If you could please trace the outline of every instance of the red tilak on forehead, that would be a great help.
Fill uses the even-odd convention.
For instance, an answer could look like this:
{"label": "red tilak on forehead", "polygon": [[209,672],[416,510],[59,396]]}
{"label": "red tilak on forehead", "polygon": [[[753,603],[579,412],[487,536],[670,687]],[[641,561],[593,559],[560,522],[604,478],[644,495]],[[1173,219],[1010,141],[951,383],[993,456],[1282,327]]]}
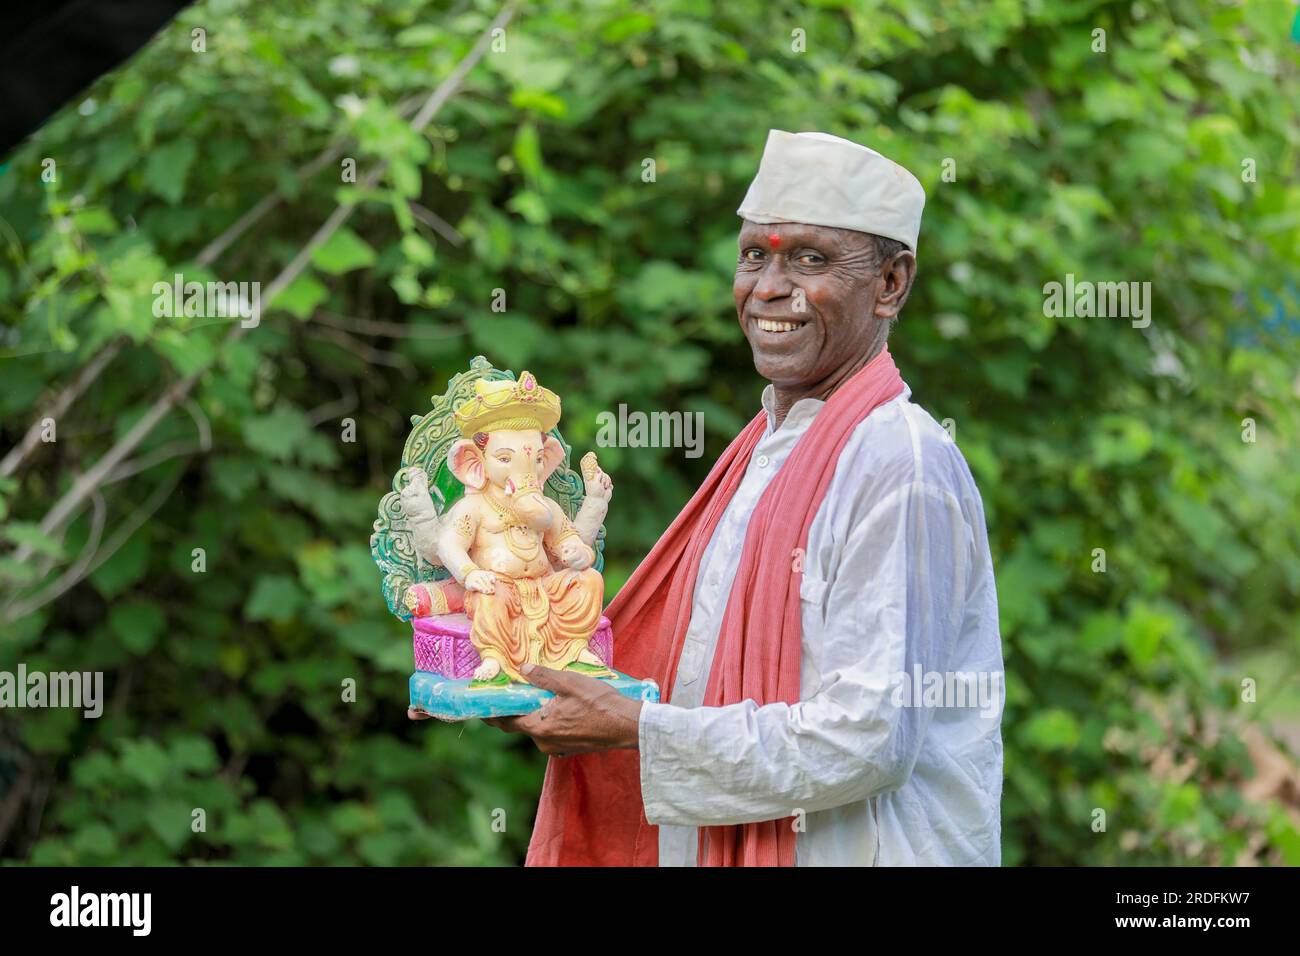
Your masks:
{"label": "red tilak on forehead", "polygon": [[770,246],[774,249],[780,248],[781,238],[779,234],[774,232],[774,233],[769,234],[768,239]]}

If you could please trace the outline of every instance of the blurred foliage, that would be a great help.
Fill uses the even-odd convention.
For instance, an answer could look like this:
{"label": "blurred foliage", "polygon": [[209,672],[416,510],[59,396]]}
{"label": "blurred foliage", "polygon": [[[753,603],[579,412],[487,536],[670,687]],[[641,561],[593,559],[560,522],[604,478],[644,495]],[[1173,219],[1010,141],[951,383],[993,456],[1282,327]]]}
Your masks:
{"label": "blurred foliage", "polygon": [[[479,726],[408,725],[404,679],[412,665],[407,630],[386,613],[366,540],[410,423],[451,375],[481,351],[499,366],[531,370],[566,399],[563,430],[577,452],[594,446],[598,411],[629,408],[705,411],[708,448],[603,450],[618,487],[607,523],[611,596],[754,409],[761,386],[734,322],[735,212],[769,128],[825,129],[875,146],[916,172],[928,191],[918,283],[891,345],[915,396],[938,419],[951,418],[984,497],[996,561],[1009,683],[1006,723],[1005,863],[1300,862],[1300,815],[1278,799],[1249,800],[1242,728],[1269,715],[1269,698],[1241,703],[1241,679],[1295,677],[1300,591],[1299,341],[1258,318],[1279,307],[1296,315],[1300,133],[1294,116],[1298,59],[1281,2],[1095,3],[1094,0],[558,1],[526,7],[423,136],[406,121],[495,16],[486,0],[208,0],[187,12],[16,151],[0,174],[0,419],[5,447],[105,348],[122,343],[106,372],[57,420],[57,443],[41,444],[0,490],[0,584],[28,605],[98,537],[105,558],[83,583],[4,625],[0,668],[103,670],[108,675],[105,715],[95,722],[68,710],[0,712],[0,853],[40,863],[508,863],[521,859],[543,761],[523,742]],[[357,212],[267,310],[260,326],[229,342],[229,320],[153,317],[152,285],[175,275],[268,283],[342,200]],[[38,529],[47,508],[143,414],[167,385],[197,373],[189,398],[100,489],[104,526],[95,506],[54,540]],[[1067,276],[1152,283],[1154,322],[1044,317],[1042,286]],[[200,250],[266,195],[283,201],[208,267],[196,265]],[[340,136],[362,175],[382,160],[388,172],[373,190],[342,182],[340,160],[297,172]],[[1225,662],[1266,650],[1289,674],[1255,675]],[[193,808],[204,808],[208,832],[190,831]],[[206,53],[191,51],[191,30],[206,30]],[[42,182],[42,160],[54,159],[58,178]],[[1107,813],[1106,832],[1093,832],[1094,807]]]}

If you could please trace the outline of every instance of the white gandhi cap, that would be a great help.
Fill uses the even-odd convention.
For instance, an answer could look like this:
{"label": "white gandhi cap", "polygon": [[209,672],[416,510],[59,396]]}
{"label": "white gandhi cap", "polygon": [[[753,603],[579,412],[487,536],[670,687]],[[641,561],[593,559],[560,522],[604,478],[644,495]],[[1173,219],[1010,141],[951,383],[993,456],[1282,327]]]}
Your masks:
{"label": "white gandhi cap", "polygon": [[874,150],[842,138],[819,132],[792,133],[771,129],[757,173],[737,213],[740,217],[760,224],[795,223],[843,228],[879,235],[903,242],[915,253],[925,198],[923,187],[913,174]]}

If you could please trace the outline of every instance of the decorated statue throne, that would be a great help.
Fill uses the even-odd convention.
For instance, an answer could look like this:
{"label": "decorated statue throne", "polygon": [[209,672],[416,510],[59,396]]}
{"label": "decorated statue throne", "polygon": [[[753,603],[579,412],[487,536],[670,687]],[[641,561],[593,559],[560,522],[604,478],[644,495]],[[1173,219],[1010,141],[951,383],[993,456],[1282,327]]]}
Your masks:
{"label": "decorated statue throne", "polygon": [[[446,568],[433,559],[426,539],[466,490],[451,470],[447,453],[460,437],[453,411],[475,394],[476,382],[516,381],[512,372],[495,368],[482,356],[476,356],[466,371],[453,376],[444,395],[432,397],[432,409],[424,415],[415,415],[390,492],[382,498],[371,538],[371,552],[383,575],[382,591],[390,611],[400,620],[411,623],[416,671],[410,679],[410,707],[448,720],[529,713],[553,694],[525,683],[512,683],[505,687],[481,688],[471,679],[482,659],[470,639],[471,621],[465,612],[465,591]],[[584,497],[584,479],[570,467],[570,448],[555,427],[549,432],[563,447],[564,458],[545,481],[544,494],[558,503],[570,520],[576,517]],[[613,636],[609,620],[602,615],[587,646],[605,666],[612,669]],[[655,686],[618,674],[609,682],[626,695],[656,701],[659,695]],[[422,514],[418,498],[409,492],[413,478],[427,484],[436,514]],[[590,545],[596,552],[594,568],[602,572],[605,529],[600,525]]]}

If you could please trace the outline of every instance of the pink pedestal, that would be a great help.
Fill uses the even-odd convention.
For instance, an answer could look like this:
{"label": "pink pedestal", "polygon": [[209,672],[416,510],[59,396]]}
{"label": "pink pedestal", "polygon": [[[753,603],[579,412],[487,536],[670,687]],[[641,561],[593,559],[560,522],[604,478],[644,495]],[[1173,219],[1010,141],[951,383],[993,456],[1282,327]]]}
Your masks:
{"label": "pink pedestal", "polygon": [[[481,662],[480,656],[469,640],[471,623],[465,614],[458,613],[412,619],[415,666],[417,670],[431,672],[453,679],[468,679]],[[608,619],[602,615],[599,620],[595,634],[590,641],[591,650],[606,666],[613,667],[612,643],[612,628]]]}

